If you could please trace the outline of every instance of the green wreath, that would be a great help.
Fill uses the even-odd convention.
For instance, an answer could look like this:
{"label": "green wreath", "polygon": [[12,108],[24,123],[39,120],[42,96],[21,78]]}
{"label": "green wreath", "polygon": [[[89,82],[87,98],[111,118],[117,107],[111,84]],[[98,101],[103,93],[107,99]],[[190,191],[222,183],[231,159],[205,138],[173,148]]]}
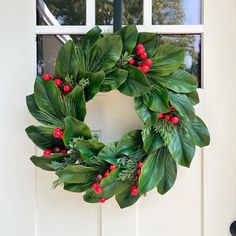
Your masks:
{"label": "green wreath", "polygon": [[[44,126],[30,126],[25,130],[35,145],[44,150],[42,156],[32,156],[31,161],[37,166],[48,171],[54,171],[59,178],[54,182],[54,186],[62,184],[65,190],[76,192],[85,192],[84,200],[91,203],[104,202],[113,195],[121,208],[132,206],[142,195],[156,187],[160,194],[165,194],[174,184],[177,173],[177,164],[188,168],[194,156],[196,145],[200,147],[208,145],[210,140],[207,128],[201,119],[195,115],[194,107],[199,101],[197,90],[197,81],[195,77],[181,68],[184,58],[184,49],[170,44],[159,45],[159,40],[157,34],[151,33],[138,33],[135,25],[129,25],[112,34],[102,34],[99,27],[92,28],[81,40],[78,48],[73,41],[67,42],[60,50],[56,61],[55,75],[44,74],[42,78],[37,76],[34,87],[34,94],[27,96],[27,105],[30,112]],[[143,124],[143,129],[130,131],[119,140],[105,145],[97,140],[93,135],[89,127],[83,122],[86,115],[86,103],[90,100],[99,92],[108,92],[116,88],[125,95],[134,97],[134,107]]]}

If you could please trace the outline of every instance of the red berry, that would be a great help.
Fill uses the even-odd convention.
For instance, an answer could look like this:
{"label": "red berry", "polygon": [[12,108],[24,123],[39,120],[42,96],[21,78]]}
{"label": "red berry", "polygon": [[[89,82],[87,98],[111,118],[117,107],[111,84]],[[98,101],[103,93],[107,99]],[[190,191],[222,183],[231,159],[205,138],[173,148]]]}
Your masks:
{"label": "red berry", "polygon": [[142,167],[143,163],[142,162],[138,162],[138,168],[140,169]]}
{"label": "red berry", "polygon": [[138,195],[138,190],[137,186],[133,185],[131,188],[131,195],[135,196]]}
{"label": "red berry", "polygon": [[94,189],[97,194],[101,194],[103,191],[102,187],[100,185],[95,189]]}
{"label": "red berry", "polygon": [[135,60],[133,58],[128,61],[128,62],[130,65],[134,65],[135,64]]}
{"label": "red berry", "polygon": [[65,85],[63,88],[64,92],[68,93],[71,89],[69,85]]}
{"label": "red berry", "polygon": [[64,150],[61,150],[61,154],[67,154],[68,151],[66,149],[62,149]]}
{"label": "red berry", "polygon": [[54,149],[54,153],[60,153],[61,151],[59,147],[55,147]]}
{"label": "red berry", "polygon": [[138,68],[137,66],[138,70],[142,71],[142,66],[138,66]]}
{"label": "red berry", "polygon": [[137,169],[137,175],[139,176],[141,173],[141,169]]}
{"label": "red berry", "polygon": [[95,190],[99,187],[101,186],[96,182],[94,184],[93,182],[92,188]]}
{"label": "red berry", "polygon": [[144,44],[138,44],[136,48],[138,50],[143,50],[144,49],[145,50],[144,46],[142,45]]}
{"label": "red berry", "polygon": [[44,156],[50,156],[51,154],[51,150],[47,149],[48,150],[44,150],[43,153]]}
{"label": "red berry", "polygon": [[164,118],[164,114],[162,113],[161,112],[158,116],[159,120],[160,119]]}
{"label": "red berry", "polygon": [[149,72],[149,67],[148,66],[144,64],[143,66],[142,64],[142,71],[145,73]]}
{"label": "red berry", "polygon": [[171,118],[170,114],[166,114],[165,116],[165,120],[168,120],[168,122]]}
{"label": "red berry", "polygon": [[146,66],[151,67],[152,65],[152,60],[151,59],[147,59],[144,63]]}
{"label": "red berry", "polygon": [[141,54],[139,55],[142,60],[145,60],[147,57],[147,53],[145,52],[141,52],[143,53],[139,53]]}
{"label": "red berry", "polygon": [[108,177],[110,174],[111,173],[107,170],[104,174],[104,177]]}
{"label": "red berry", "polygon": [[61,129],[59,128],[55,128],[54,131],[54,137],[57,138],[62,138],[63,137],[63,133]]}
{"label": "red berry", "polygon": [[100,173],[98,176],[97,174],[97,178],[100,182],[103,178],[103,177]]}
{"label": "red berry", "polygon": [[102,203],[105,203],[106,201],[107,200],[103,197],[98,200]]}
{"label": "red berry", "polygon": [[114,165],[110,165],[110,169],[111,171],[116,169],[116,166]]}
{"label": "red berry", "polygon": [[54,81],[57,86],[61,86],[62,84],[62,80],[58,78],[56,79],[54,80],[56,81]]}
{"label": "red berry", "polygon": [[51,75],[49,74],[43,74],[43,78],[46,82],[47,81],[51,79]]}
{"label": "red berry", "polygon": [[173,116],[171,119],[172,124],[178,124],[179,122],[179,118],[177,116]]}

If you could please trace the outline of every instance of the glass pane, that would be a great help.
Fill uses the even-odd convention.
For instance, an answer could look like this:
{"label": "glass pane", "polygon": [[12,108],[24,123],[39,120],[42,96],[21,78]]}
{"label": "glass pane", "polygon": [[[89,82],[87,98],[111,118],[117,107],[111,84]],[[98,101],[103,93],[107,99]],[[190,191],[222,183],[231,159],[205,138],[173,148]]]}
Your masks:
{"label": "glass pane", "polygon": [[153,14],[152,19],[153,24],[158,25],[156,24],[166,25],[164,24],[171,25],[178,25],[182,24],[186,25],[191,24],[201,24],[201,0],[153,0],[153,8],[152,10]]}
{"label": "glass pane", "polygon": [[[130,0],[123,0],[123,24],[142,24],[143,22],[143,0],[138,0],[134,1]],[[113,23],[113,0],[96,0],[96,24],[101,25],[112,25]]]}
{"label": "glass pane", "polygon": [[[41,25],[48,24],[45,22],[53,22],[57,21],[59,24],[64,25],[85,25],[86,23],[86,0],[62,0],[64,1],[56,0],[39,0],[37,1],[38,13],[38,24]],[[46,10],[45,7],[48,8],[49,11]],[[46,5],[43,4],[45,3]]]}
{"label": "glass pane", "polygon": [[161,35],[160,38],[160,44],[171,43],[178,46],[183,47],[186,49],[185,58],[182,68],[193,74],[197,77],[199,83],[199,87],[201,87],[201,35],[199,34],[189,34],[187,35]]}

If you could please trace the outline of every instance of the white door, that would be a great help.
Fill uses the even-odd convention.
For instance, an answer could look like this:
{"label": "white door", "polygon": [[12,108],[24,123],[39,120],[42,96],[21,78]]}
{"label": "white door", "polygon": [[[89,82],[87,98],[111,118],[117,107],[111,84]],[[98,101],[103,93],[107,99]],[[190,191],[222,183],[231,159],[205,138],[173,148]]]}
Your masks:
{"label": "white door", "polygon": [[[51,190],[51,183],[56,177],[52,174],[35,168],[28,158],[36,151],[23,129],[34,122],[27,111],[25,103],[25,96],[31,93],[36,72],[36,50],[35,35],[39,35],[37,44],[39,69],[43,67],[50,70],[59,46],[67,37],[54,35],[74,35],[83,34],[97,23],[110,24],[112,19],[103,16],[96,10],[98,17],[94,14],[96,6],[102,8],[105,2],[108,10],[110,9],[109,1],[99,1],[91,0],[83,1],[74,1],[80,9],[80,18],[76,21],[77,25],[67,26],[74,23],[68,16],[65,26],[36,26],[36,4],[33,0],[13,1],[1,1],[0,14],[0,51],[1,91],[0,95],[1,113],[0,119],[2,128],[1,138],[0,191],[0,236],[47,236],[51,235],[92,236],[124,235],[135,236],[170,236],[174,235],[189,236],[215,236],[230,235],[229,228],[232,221],[236,220],[236,160],[234,154],[236,123],[235,125],[236,107],[234,103],[236,96],[236,81],[235,76],[236,46],[235,42],[236,32],[233,27],[236,23],[236,1],[205,0],[200,6],[199,0],[184,0],[182,7],[185,16],[180,14],[174,21],[170,18],[161,18],[164,13],[160,9],[161,4],[172,3],[172,8],[176,10],[182,1],[138,0],[132,7],[126,9],[126,20],[130,23],[129,15],[134,14],[131,19],[135,20],[140,31],[148,31],[171,35],[164,40],[176,40],[176,34],[184,34],[178,38],[188,35],[190,53],[185,65],[194,69],[190,59],[195,56],[194,61],[198,60],[201,53],[201,68],[195,68],[195,73],[201,74],[202,86],[199,90],[201,102],[196,111],[207,122],[211,135],[211,145],[204,149],[198,149],[194,160],[190,169],[179,168],[176,184],[170,192],[163,196],[157,194],[154,190],[129,209],[120,210],[114,200],[102,205],[92,205],[84,202],[81,195],[63,191],[59,188],[55,190]],[[140,126],[137,116],[134,112],[132,100],[116,92],[104,95],[99,95],[89,104],[88,121],[93,130],[100,132],[104,142],[116,140],[129,129],[133,129]],[[43,10],[44,23],[58,25],[48,8]],[[106,25],[101,28],[106,31],[111,27]],[[76,13],[76,5],[70,15]],[[152,13],[152,5],[158,6]],[[199,42],[201,42],[201,51],[199,51]],[[54,1],[44,1],[49,3]]]}

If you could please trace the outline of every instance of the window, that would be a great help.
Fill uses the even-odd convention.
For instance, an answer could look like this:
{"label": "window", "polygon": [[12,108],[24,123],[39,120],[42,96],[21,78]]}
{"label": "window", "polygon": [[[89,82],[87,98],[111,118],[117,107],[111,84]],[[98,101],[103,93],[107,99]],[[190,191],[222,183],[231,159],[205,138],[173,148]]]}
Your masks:
{"label": "window", "polygon": [[[201,47],[202,38],[201,36],[204,32],[201,18],[202,12],[201,0],[123,0],[123,24],[137,24],[138,31],[157,32],[160,36],[160,43],[173,43],[186,47],[186,55],[185,60],[182,66],[198,77],[200,87],[202,85],[201,72],[201,56],[202,52]],[[37,39],[38,73],[41,74],[45,71],[53,73],[52,69],[55,63],[55,58],[59,48],[63,43],[72,38],[78,41],[89,29],[98,24],[104,32],[113,31],[113,0],[67,0],[63,1],[55,0],[37,0],[37,22],[36,31]]]}

